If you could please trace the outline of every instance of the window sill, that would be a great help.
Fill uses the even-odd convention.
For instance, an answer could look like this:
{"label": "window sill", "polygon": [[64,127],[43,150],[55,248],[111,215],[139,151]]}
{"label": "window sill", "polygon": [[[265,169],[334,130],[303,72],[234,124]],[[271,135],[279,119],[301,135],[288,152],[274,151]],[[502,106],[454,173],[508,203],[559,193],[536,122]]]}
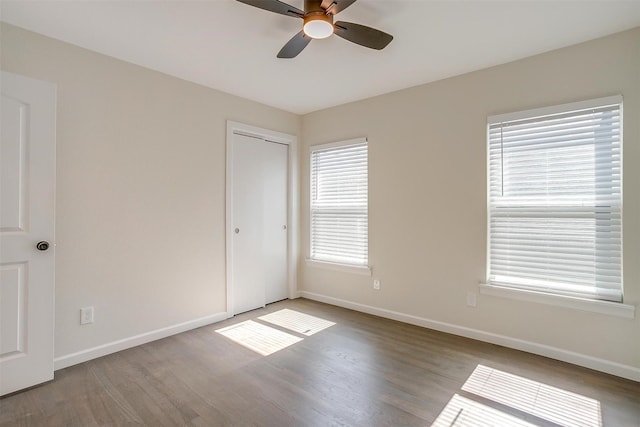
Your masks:
{"label": "window sill", "polygon": [[346,272],[356,274],[370,276],[372,275],[372,270],[370,266],[363,266],[344,264],[322,261],[307,258],[305,261],[307,266],[328,269],[336,271]]}
{"label": "window sill", "polygon": [[612,316],[633,319],[635,318],[635,306],[626,304],[604,301],[591,300],[573,297],[547,294],[533,291],[509,288],[488,284],[479,284],[479,291],[481,294],[513,299],[569,308]]}

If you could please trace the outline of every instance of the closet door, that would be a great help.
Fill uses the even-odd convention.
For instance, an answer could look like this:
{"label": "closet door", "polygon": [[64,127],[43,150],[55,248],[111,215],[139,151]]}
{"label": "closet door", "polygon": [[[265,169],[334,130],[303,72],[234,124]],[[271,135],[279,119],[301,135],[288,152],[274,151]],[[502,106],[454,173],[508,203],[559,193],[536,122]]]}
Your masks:
{"label": "closet door", "polygon": [[232,192],[233,214],[232,282],[233,294],[233,315],[261,307],[267,304],[287,297],[287,179],[288,149],[287,145],[271,142],[258,138],[233,134],[233,188]]}

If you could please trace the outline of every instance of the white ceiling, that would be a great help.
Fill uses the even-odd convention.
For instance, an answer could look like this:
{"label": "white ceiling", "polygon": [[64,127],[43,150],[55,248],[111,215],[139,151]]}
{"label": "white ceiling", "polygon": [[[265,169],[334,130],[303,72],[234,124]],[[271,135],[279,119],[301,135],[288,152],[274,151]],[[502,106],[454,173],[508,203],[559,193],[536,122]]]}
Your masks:
{"label": "white ceiling", "polygon": [[[302,20],[268,12],[232,0],[168,1],[111,0],[95,1],[21,1],[1,0],[0,7],[1,20],[57,39],[206,86],[296,113],[301,114],[473,71],[640,26],[640,1],[600,1],[558,0],[554,1],[360,0],[338,15],[335,19],[368,25],[392,34],[395,38],[385,50],[377,51],[358,46],[336,36],[323,40],[314,40],[296,59],[276,59],[277,52],[301,27]],[[303,9],[303,0],[289,0],[290,5]]]}

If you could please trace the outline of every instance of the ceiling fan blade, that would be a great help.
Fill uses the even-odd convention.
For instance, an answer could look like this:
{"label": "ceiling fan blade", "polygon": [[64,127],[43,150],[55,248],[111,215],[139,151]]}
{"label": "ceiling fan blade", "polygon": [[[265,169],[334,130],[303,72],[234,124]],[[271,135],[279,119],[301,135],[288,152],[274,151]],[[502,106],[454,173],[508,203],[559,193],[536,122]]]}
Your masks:
{"label": "ceiling fan blade", "polygon": [[256,7],[262,9],[273,12],[289,16],[302,18],[304,15],[303,11],[280,1],[276,0],[236,0],[242,3]]}
{"label": "ceiling fan blade", "polygon": [[362,25],[343,21],[339,21],[334,24],[334,34],[354,43],[370,48],[380,50],[386,47],[393,39],[391,35],[376,29]]}
{"label": "ceiling fan blade", "polygon": [[321,7],[325,10],[331,15],[335,15],[348,7],[353,4],[357,0],[323,0]]}
{"label": "ceiling fan blade", "polygon": [[303,31],[301,31],[294,36],[294,37],[290,39],[280,51],[277,55],[278,58],[294,58],[308,45],[312,38],[305,35]]}

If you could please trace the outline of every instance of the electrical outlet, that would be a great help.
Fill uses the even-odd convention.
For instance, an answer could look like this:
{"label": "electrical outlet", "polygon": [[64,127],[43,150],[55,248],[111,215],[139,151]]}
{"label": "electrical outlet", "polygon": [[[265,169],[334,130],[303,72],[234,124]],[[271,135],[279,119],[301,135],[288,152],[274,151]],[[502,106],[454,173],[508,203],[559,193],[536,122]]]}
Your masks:
{"label": "electrical outlet", "polygon": [[373,289],[376,290],[380,290],[380,280],[378,279],[374,279],[373,282]]}
{"label": "electrical outlet", "polygon": [[467,306],[474,307],[478,306],[477,305],[477,294],[474,292],[468,292],[467,295]]}
{"label": "electrical outlet", "polygon": [[94,307],[90,306],[92,307],[89,307],[81,308],[80,313],[80,323],[81,325],[94,323]]}

